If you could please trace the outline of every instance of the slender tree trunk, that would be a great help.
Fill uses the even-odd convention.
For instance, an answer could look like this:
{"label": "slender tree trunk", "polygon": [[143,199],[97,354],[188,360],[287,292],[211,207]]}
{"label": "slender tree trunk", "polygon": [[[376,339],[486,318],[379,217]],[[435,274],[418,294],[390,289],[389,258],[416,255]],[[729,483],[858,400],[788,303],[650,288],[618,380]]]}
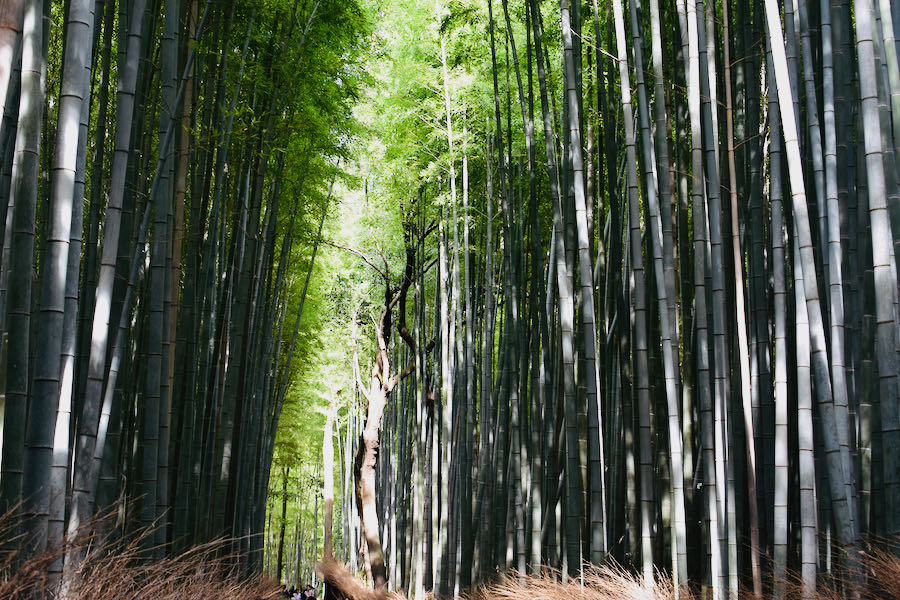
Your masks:
{"label": "slender tree trunk", "polygon": [[131,143],[131,131],[139,54],[141,45],[144,13],[144,0],[137,0],[132,7],[124,64],[120,68],[117,89],[117,109],[114,153],[111,171],[112,177],[104,221],[101,262],[97,288],[88,364],[87,385],[79,414],[77,442],[75,450],[72,506],[68,528],[70,532],[76,531],[92,515],[100,462],[94,460],[99,431],[96,425],[100,416],[109,334],[116,329],[110,318],[116,258],[120,233],[122,202],[125,189],[125,175]]}
{"label": "slender tree trunk", "polygon": [[[333,397],[326,414],[326,420],[323,439],[323,499],[324,503],[323,518],[323,539],[324,543],[323,560],[333,559],[333,516],[334,494],[334,454],[333,433],[334,423],[337,411],[337,398]],[[336,595],[326,580],[325,587],[325,598],[329,600]]]}
{"label": "slender tree trunk", "polygon": [[[566,256],[570,250],[566,244],[561,248],[557,246],[558,258],[566,264],[557,264],[558,277],[564,277],[559,294],[562,328],[564,369],[571,369],[571,388],[565,384],[566,444],[567,467],[566,512],[565,527],[566,553],[569,575],[575,575],[580,569],[581,551],[581,483],[578,435],[574,373],[575,366],[574,329],[574,302],[572,289],[573,273],[569,272]],[[578,224],[579,267],[585,278],[582,282],[582,306],[585,323],[593,323],[593,303],[590,259],[587,254],[589,246],[586,233],[585,208],[582,156],[577,90],[571,27],[570,7],[568,0],[560,0],[562,26],[566,87],[566,101],[569,138],[567,150],[573,170],[570,174],[573,178],[571,184],[574,190]],[[587,393],[596,393],[595,365],[585,362]],[[560,206],[560,221],[557,233],[557,244],[563,244],[565,236],[562,230],[563,210]],[[594,344],[593,337],[586,326],[583,338],[590,338],[590,353],[585,359],[594,359]],[[588,349],[589,342],[585,341],[584,350]],[[565,345],[572,344],[567,352]],[[588,283],[585,290],[584,281]]]}
{"label": "slender tree trunk", "polygon": [[[436,582],[440,595],[449,596],[451,580],[450,549],[455,546],[451,541],[450,521],[451,487],[451,467],[456,459],[456,447],[453,440],[453,416],[455,412],[455,372],[452,353],[455,349],[451,329],[455,329],[454,315],[450,311],[448,290],[452,277],[448,270],[448,232],[442,230],[441,253],[441,270],[444,281],[440,282],[441,324],[441,371],[442,381],[441,404],[441,439],[440,520],[438,534],[439,549]],[[456,227],[455,215],[456,197],[456,179],[450,86],[444,37],[440,34],[440,58],[442,71],[443,95],[447,131],[449,166],[450,201],[454,214],[454,231]],[[435,6],[439,30],[444,11],[441,2],[437,0]],[[441,231],[446,220],[442,218]],[[452,301],[457,302],[457,294]]]}
{"label": "slender tree trunk", "polygon": [[715,600],[723,598],[727,584],[723,503],[720,497],[715,456],[715,438],[710,384],[709,341],[706,282],[707,274],[707,239],[706,211],[704,207],[703,150],[701,135],[700,67],[696,9],[692,2],[677,2],[680,29],[687,48],[686,79],[692,143],[692,207],[694,258],[694,309],[696,381],[700,421],[701,456],[704,470],[705,513],[709,578]]}
{"label": "slender tree trunk", "polygon": [[755,440],[752,411],[750,361],[744,295],[743,255],[740,245],[740,233],[738,220],[737,180],[735,163],[733,106],[732,99],[730,43],[730,23],[728,0],[723,0],[724,40],[724,58],[725,72],[727,161],[728,165],[732,238],[732,253],[734,272],[734,287],[736,330],[738,341],[738,357],[747,459],[746,475],[747,479],[747,500],[750,524],[750,549],[751,571],[754,595],[758,597],[762,596],[762,582],[760,570],[760,538],[757,496],[757,478]]}
{"label": "slender tree trunk", "polygon": [[793,213],[799,239],[803,278],[810,324],[813,376],[824,425],[830,485],[839,541],[852,547],[857,543],[858,532],[853,513],[852,494],[847,492],[854,487],[852,475],[849,471],[849,460],[843,459],[839,441],[842,437],[838,430],[846,428],[849,423],[839,421],[834,405],[825,343],[822,313],[818,297],[818,288],[805,192],[795,113],[788,73],[784,42],[777,6],[773,0],[766,0],[765,7],[773,58],[773,68],[775,75],[791,184]]}
{"label": "slender tree trunk", "polygon": [[[642,43],[636,6],[632,2],[630,11],[635,67],[639,118],[644,156],[643,164],[646,181],[646,195],[650,217],[649,233],[653,257],[662,347],[666,403],[668,415],[668,434],[670,465],[670,474],[673,496],[672,546],[673,574],[676,588],[688,582],[683,463],[683,442],[680,425],[673,333],[674,325],[670,320],[668,285],[665,274],[663,229],[658,191],[660,181],[668,176],[667,171],[658,178],[656,157],[651,139],[649,109],[644,74],[644,64],[642,54]],[[626,60],[621,60],[625,48],[623,39],[619,48],[623,103],[630,103],[630,86]],[[656,96],[657,110],[664,104],[664,94]],[[661,148],[665,148],[665,118],[663,118]],[[626,140],[630,131],[634,137],[633,124],[626,123]],[[661,67],[661,56],[658,61],[654,60],[655,66]],[[655,47],[659,42],[654,41],[654,53],[662,51]],[[662,84],[658,82],[657,89],[662,90]],[[668,195],[662,200],[668,203]],[[658,21],[658,6],[656,10]]]}
{"label": "slender tree trunk", "polygon": [[651,454],[649,367],[648,361],[647,304],[644,282],[645,277],[643,264],[638,187],[636,144],[629,78],[624,18],[621,0],[616,0],[613,4],[625,129],[626,159],[626,185],[628,193],[630,249],[630,265],[633,283],[634,373],[636,384],[639,433],[640,475],[641,563],[644,580],[651,583],[654,578],[652,516],[655,511],[653,499],[654,489]]}
{"label": "slender tree trunk", "polygon": [[[20,505],[26,519],[26,532],[35,536],[27,540],[28,547],[40,552],[47,546],[46,520],[40,521],[41,512],[46,516],[47,491],[40,492],[46,483],[49,468],[40,473],[36,467],[44,462],[42,431],[47,424],[39,422],[36,415],[26,421],[29,380],[33,271],[35,240],[35,214],[37,201],[41,134],[43,116],[45,80],[45,57],[43,51],[43,1],[29,0],[25,5],[22,45],[21,94],[10,192],[12,216],[9,285],[6,322],[7,344],[5,422],[20,426],[5,428],[3,444],[0,496],[4,513]],[[47,418],[52,432],[53,412],[42,416]]]}
{"label": "slender tree trunk", "polygon": [[[835,111],[835,84],[832,45],[831,8],[826,0],[819,5],[821,19],[823,123],[824,148],[813,149],[817,154],[824,153],[824,190],[817,189],[817,201],[827,203],[827,241],[829,301],[831,368],[836,390],[842,390],[847,394],[847,383],[840,383],[845,380],[844,355],[845,344],[844,327],[843,257],[841,243],[841,220],[838,192],[837,123]],[[804,581],[808,591],[815,589],[814,572],[809,566],[808,544],[804,543],[803,548]],[[813,68],[807,34],[804,46],[804,72]],[[809,490],[814,480],[810,473],[808,486],[801,485],[801,490]],[[815,528],[802,530],[808,537],[815,534]],[[801,28],[804,24],[806,11],[801,8]],[[804,446],[801,452],[801,461],[805,460],[803,452],[808,449]],[[801,504],[805,516],[808,506]],[[808,101],[815,106],[815,96]],[[810,439],[808,450],[813,447]]]}
{"label": "slender tree trunk", "polygon": [[[855,29],[859,67],[859,87],[871,231],[871,246],[873,255],[877,327],[876,334],[883,456],[885,507],[900,507],[900,419],[896,410],[898,393],[897,354],[896,350],[897,328],[894,305],[897,301],[897,283],[896,270],[892,267],[895,257],[891,256],[892,230],[886,203],[887,193],[881,129],[878,112],[878,100],[873,38],[874,32],[873,21],[874,9],[870,0],[861,0],[854,3]],[[895,537],[900,531],[900,517],[895,510],[887,509],[884,532]],[[841,541],[856,542],[855,537],[848,540],[842,537]],[[856,529],[851,529],[850,534],[856,534]],[[838,427],[842,425],[838,416]],[[845,531],[838,532],[847,535]]]}
{"label": "slender tree trunk", "polygon": [[[38,315],[37,334],[38,343],[32,405],[42,405],[43,410],[56,410],[55,429],[49,456],[52,465],[49,490],[49,548],[62,547],[64,530],[67,486],[69,477],[70,423],[73,383],[75,330],[77,315],[82,228],[86,147],[90,101],[91,42],[93,35],[95,3],[89,0],[69,4],[66,43],[66,59],[63,69],[51,195],[51,215],[48,233],[43,245],[45,269],[42,273],[41,308]],[[62,569],[61,559],[53,566]],[[55,349],[58,353],[58,359],[52,353]]]}
{"label": "slender tree trunk", "polygon": [[6,104],[7,94],[15,65],[13,59],[16,53],[17,41],[22,33],[22,26],[25,4],[25,0],[4,0],[0,5],[0,116],[4,115],[7,108]]}
{"label": "slender tree trunk", "polygon": [[277,559],[276,576],[279,581],[284,581],[284,547],[287,518],[288,495],[287,488],[288,478],[290,471],[289,467],[282,468],[282,490],[281,517],[277,549]]}
{"label": "slender tree trunk", "polygon": [[[785,233],[782,203],[782,191],[781,164],[782,160],[780,118],[777,93],[769,96],[769,128],[771,135],[769,154],[770,184],[769,196],[770,200],[773,277],[775,383],[774,387],[775,415],[775,475],[773,523],[773,573],[775,597],[783,597],[787,565],[788,492],[787,437],[786,421],[788,408],[787,353],[787,334],[786,330],[787,294],[785,266],[787,262],[784,245]],[[795,289],[797,317],[796,337],[798,392],[798,404],[803,405],[805,400],[809,406],[810,381],[809,376],[809,338],[808,323],[801,289]],[[805,423],[798,423],[800,437],[813,432],[804,430]],[[799,280],[803,276],[799,270],[794,274]],[[801,443],[801,458],[806,447]],[[802,440],[809,443],[811,451],[812,439]],[[805,478],[807,473],[801,472],[801,478]]]}

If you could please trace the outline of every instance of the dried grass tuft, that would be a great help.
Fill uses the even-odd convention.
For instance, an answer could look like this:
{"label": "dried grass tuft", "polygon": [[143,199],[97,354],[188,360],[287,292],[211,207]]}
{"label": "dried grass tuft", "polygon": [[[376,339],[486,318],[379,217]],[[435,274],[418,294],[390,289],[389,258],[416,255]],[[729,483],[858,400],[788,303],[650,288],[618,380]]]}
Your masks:
{"label": "dried grass tuft", "polygon": [[[644,587],[641,578],[621,567],[608,565],[601,567],[586,564],[583,577],[562,582],[558,573],[546,570],[542,576],[525,576],[513,571],[497,575],[495,579],[463,593],[460,600],[674,600],[675,596],[671,581],[663,574],[659,574],[652,584]],[[345,566],[332,559],[325,559],[317,565],[317,572],[323,580],[338,590],[339,597],[351,600],[403,600],[404,596],[398,593],[378,592],[371,590]],[[679,600],[691,600],[691,595],[683,591]]]}
{"label": "dried grass tuft", "polygon": [[884,598],[895,598],[900,597],[900,556],[883,547],[869,551],[864,559],[870,584],[869,590],[871,597]]}
{"label": "dried grass tuft", "polygon": [[[222,549],[231,547],[230,540],[219,540],[195,547],[177,556],[149,561],[141,536],[126,543],[96,533],[110,530],[109,524],[93,522],[71,540],[67,549],[78,548],[83,559],[76,565],[68,564],[64,582],[48,579],[47,573],[64,559],[67,548],[58,548],[39,556],[25,559],[21,551],[28,541],[15,535],[14,519],[0,515],[0,600],[31,600],[36,597],[63,600],[175,600],[202,598],[221,600],[273,600],[280,596],[281,586],[262,577],[248,578],[236,568],[234,557],[223,555]],[[540,576],[508,572],[463,593],[460,600],[675,600],[676,596],[671,579],[659,572],[650,583],[624,567],[615,564],[599,567],[586,564],[582,576],[564,582],[558,572],[546,569]],[[820,581],[815,594],[805,595],[802,583],[796,574],[786,583],[785,598],[789,600],[840,600],[854,589],[856,597],[879,599],[900,599],[900,556],[891,550],[897,544],[881,543],[860,553],[859,569],[853,581]],[[405,600],[402,594],[372,591],[344,565],[330,559],[317,564],[317,572],[336,592],[339,600]],[[683,587],[678,595],[678,600],[692,600],[695,596]],[[755,600],[753,595],[745,591],[740,597]]]}
{"label": "dried grass tuft", "polygon": [[[90,533],[104,530],[94,522],[73,539],[67,547],[53,549],[41,555],[25,559],[21,552],[22,541],[3,536],[13,531],[10,516],[0,517],[0,540],[4,540],[0,549],[0,600],[30,600],[37,598],[68,600],[181,600],[205,598],[220,600],[267,600],[279,597],[281,588],[278,584],[262,577],[245,577],[239,570],[233,557],[223,555],[221,549],[231,547],[227,540],[219,540],[194,547],[176,556],[156,560],[148,559],[141,543],[143,535],[127,543],[110,541],[99,534]],[[83,557],[77,564],[69,564],[63,580],[47,577],[51,566],[63,560],[67,551],[77,547]]]}
{"label": "dried grass tuft", "polygon": [[[463,593],[461,600],[675,600],[676,594],[671,578],[662,573],[656,573],[653,582],[645,583],[642,577],[621,566],[613,564],[600,567],[586,564],[582,576],[563,583],[560,573],[548,570],[539,575],[525,575],[515,572],[499,574],[492,580]],[[861,573],[858,581],[852,583],[845,581],[820,582],[817,591],[806,595],[798,574],[786,583],[784,600],[842,600],[849,597],[883,600],[900,598],[900,557],[889,550],[889,546],[872,547],[861,555]],[[404,596],[397,594],[377,593],[369,589],[343,565],[332,560],[318,564],[319,575],[351,600],[402,600]],[[704,597],[699,591],[682,587],[676,597],[680,600],[689,600]],[[765,594],[759,599],[748,590],[743,590],[739,597],[747,600],[774,599],[773,595]]]}
{"label": "dried grass tuft", "polygon": [[[674,600],[675,596],[671,580],[663,574],[658,573],[653,582],[648,582],[646,586],[641,577],[618,565],[611,564],[602,566],[585,565],[581,577],[568,579],[564,584],[558,572],[546,571],[540,576],[527,576],[514,572],[499,575],[495,581],[480,586],[464,595],[464,600]],[[683,600],[690,600],[690,594],[684,591],[678,597]]]}

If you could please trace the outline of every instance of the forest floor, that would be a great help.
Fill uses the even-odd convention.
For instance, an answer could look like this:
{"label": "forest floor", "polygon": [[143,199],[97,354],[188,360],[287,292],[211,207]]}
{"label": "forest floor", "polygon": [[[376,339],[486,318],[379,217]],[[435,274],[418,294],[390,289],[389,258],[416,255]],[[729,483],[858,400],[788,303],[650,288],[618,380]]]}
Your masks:
{"label": "forest floor", "polygon": [[[621,566],[609,565],[601,567],[587,565],[581,576],[563,581],[556,572],[546,572],[539,576],[524,576],[512,571],[497,576],[494,580],[457,595],[463,600],[697,600],[712,597],[711,591],[689,583],[690,592],[681,587],[677,593],[671,579],[664,573],[656,573],[654,580],[646,583],[641,576]],[[900,557],[887,551],[878,550],[863,554],[861,583],[854,587],[841,581],[823,582],[817,590],[804,590],[800,574],[796,573],[785,582],[781,590],[769,590],[760,597],[753,594],[752,590],[744,590],[738,595],[742,599],[836,600],[846,598],[897,599],[900,588]],[[318,564],[317,570],[326,582],[339,588],[335,596],[351,600],[406,600],[403,594],[372,591],[363,581],[352,575],[344,565],[331,561]],[[430,593],[425,596],[430,600],[434,597]]]}
{"label": "forest floor", "polygon": [[[33,600],[37,598],[54,598],[68,600],[213,600],[260,600],[280,597],[282,588],[278,583],[258,575],[247,577],[234,566],[238,563],[227,554],[232,545],[228,540],[215,540],[160,559],[158,548],[153,546],[152,535],[137,536],[129,543],[107,542],[99,529],[87,527],[68,545],[52,549],[42,554],[29,557],[20,541],[22,535],[16,535],[12,518],[0,516],[0,540],[7,540],[0,548],[0,600]],[[65,560],[67,577],[61,581],[60,571]]]}
{"label": "forest floor", "polygon": [[[140,541],[124,547],[117,545],[109,547],[86,538],[80,541],[84,556],[78,569],[67,571],[73,575],[58,597],[68,600],[183,600],[202,599],[231,600],[265,600],[283,597],[283,587],[272,580],[260,577],[246,578],[234,569],[222,550],[230,544],[223,540],[190,549],[174,557],[150,561],[142,559],[148,550],[141,547]],[[665,600],[707,598],[708,593],[688,593],[682,587],[676,595],[672,580],[660,572],[646,585],[641,576],[617,566],[588,566],[580,577],[562,581],[557,573],[547,572],[540,576],[523,576],[515,572],[499,575],[491,581],[456,595],[461,600]],[[854,597],[882,599],[897,598],[896,590],[900,590],[900,556],[880,551],[863,555],[863,583],[856,594],[850,594],[848,585],[822,584],[818,590],[805,595],[799,575],[784,583],[784,592],[767,592],[762,598],[826,600]],[[0,552],[0,599],[22,600],[45,596],[44,591],[55,584],[45,575],[54,571],[52,565],[64,559],[66,553],[61,549],[15,566],[15,552]],[[334,591],[330,597],[348,600],[406,600],[403,594],[374,591],[340,563],[328,561],[319,564],[317,570]],[[740,598],[756,598],[748,589]],[[424,599],[433,600],[429,592]]]}

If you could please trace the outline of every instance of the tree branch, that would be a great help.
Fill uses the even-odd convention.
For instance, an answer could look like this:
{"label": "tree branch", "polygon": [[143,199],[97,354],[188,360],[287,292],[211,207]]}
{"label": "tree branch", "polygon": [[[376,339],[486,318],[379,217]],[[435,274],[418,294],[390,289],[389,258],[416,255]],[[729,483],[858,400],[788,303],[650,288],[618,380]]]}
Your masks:
{"label": "tree branch", "polygon": [[387,281],[389,281],[389,275],[386,270],[384,270],[377,265],[367,256],[359,250],[334,241],[322,240],[322,243],[327,245],[347,251],[359,257],[368,265],[372,268]]}

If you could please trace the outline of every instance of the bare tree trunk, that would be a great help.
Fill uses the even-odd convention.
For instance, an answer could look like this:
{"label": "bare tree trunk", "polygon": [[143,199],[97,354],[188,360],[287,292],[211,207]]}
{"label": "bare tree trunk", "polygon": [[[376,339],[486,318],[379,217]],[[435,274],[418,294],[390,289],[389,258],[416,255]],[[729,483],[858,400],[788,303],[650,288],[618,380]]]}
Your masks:
{"label": "bare tree trunk", "polygon": [[387,348],[383,336],[385,317],[383,316],[376,331],[379,347],[379,352],[370,377],[369,387],[365,395],[368,401],[368,406],[365,427],[361,435],[355,462],[357,504],[362,520],[363,533],[366,543],[373,584],[376,590],[384,590],[387,585],[387,575],[383,550],[381,545],[379,522],[376,505],[375,472],[378,455],[380,427],[387,401],[387,397],[392,387],[389,374],[390,370]]}

